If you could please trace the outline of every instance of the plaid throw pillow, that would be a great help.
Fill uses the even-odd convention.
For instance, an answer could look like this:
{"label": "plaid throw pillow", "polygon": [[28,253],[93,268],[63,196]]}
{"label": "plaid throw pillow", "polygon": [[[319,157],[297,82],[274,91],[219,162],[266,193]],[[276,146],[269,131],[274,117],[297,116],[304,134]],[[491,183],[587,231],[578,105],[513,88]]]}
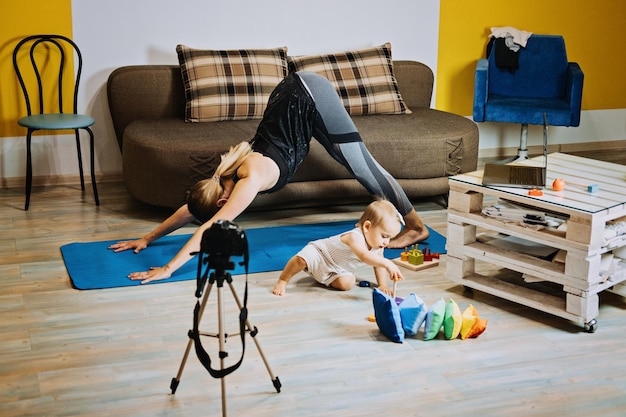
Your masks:
{"label": "plaid throw pillow", "polygon": [[189,122],[202,122],[228,120],[258,119],[262,117],[271,93],[276,86],[287,74],[287,48],[239,50],[202,50],[194,49],[179,44],[176,48],[181,70],[186,99],[185,120]]}
{"label": "plaid throw pillow", "polygon": [[349,52],[310,56],[288,57],[290,72],[305,70],[317,73],[329,79],[335,87],[343,101],[344,106],[351,115],[374,114],[411,114],[410,110],[405,104],[399,92],[393,70],[391,51],[391,44],[387,43],[381,46]]}

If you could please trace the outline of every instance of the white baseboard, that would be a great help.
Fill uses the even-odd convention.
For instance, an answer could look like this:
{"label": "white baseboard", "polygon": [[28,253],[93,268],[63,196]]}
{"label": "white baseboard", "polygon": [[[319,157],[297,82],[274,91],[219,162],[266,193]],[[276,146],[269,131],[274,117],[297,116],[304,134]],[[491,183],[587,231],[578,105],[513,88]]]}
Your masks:
{"label": "white baseboard", "polygon": [[[80,184],[80,177],[77,173],[70,175],[60,175],[34,176],[32,182],[32,187],[41,186],[68,185]],[[25,188],[26,184],[26,180],[25,177],[13,177],[9,178],[0,178],[2,188],[10,189],[11,188]],[[98,184],[103,183],[122,182],[123,178],[121,173],[117,174],[105,174],[107,175],[96,174],[96,183]],[[86,187],[90,187],[90,174],[86,174],[84,178]]]}
{"label": "white baseboard", "polygon": [[[626,148],[626,140],[616,140],[612,141],[602,141],[578,143],[569,143],[549,145],[548,152],[564,152],[603,151],[619,151],[623,152]],[[479,149],[479,159],[504,158],[512,157],[517,155],[518,148],[514,147]],[[541,145],[528,146],[529,155],[541,155],[542,149]]]}

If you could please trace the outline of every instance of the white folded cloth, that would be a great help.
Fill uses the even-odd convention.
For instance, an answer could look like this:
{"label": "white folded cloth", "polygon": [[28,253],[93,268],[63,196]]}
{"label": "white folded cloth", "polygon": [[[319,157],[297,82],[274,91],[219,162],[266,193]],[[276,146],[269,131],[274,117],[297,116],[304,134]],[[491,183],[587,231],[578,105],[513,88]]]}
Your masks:
{"label": "white folded cloth", "polygon": [[512,37],[513,41],[520,46],[525,47],[527,43],[528,38],[531,38],[532,32],[522,30],[509,26],[504,27],[491,27],[491,32],[490,37],[499,38],[503,38]]}

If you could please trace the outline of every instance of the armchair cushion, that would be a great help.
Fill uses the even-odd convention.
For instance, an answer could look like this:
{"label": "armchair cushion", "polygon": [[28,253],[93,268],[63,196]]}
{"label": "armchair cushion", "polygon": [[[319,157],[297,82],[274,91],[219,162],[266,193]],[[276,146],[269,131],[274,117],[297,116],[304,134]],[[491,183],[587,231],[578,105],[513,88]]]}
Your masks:
{"label": "armchair cushion", "polygon": [[564,39],[560,36],[542,35],[533,35],[528,39],[526,47],[519,50],[519,68],[515,70],[500,68],[496,65],[496,48],[502,45],[494,44],[487,58],[479,60],[476,67],[473,117],[476,122],[490,121],[542,125],[544,112],[549,125],[566,126],[579,126],[582,94],[583,74],[578,64],[567,61]]}
{"label": "armchair cushion", "polygon": [[519,50],[519,68],[513,71],[503,68],[499,68],[496,64],[496,51],[501,45],[495,44],[487,58],[489,62],[489,94],[517,97],[533,97],[537,98],[550,97],[564,97],[565,93],[566,72],[568,64],[564,40],[559,36],[551,36],[533,35],[528,39],[526,47]]}

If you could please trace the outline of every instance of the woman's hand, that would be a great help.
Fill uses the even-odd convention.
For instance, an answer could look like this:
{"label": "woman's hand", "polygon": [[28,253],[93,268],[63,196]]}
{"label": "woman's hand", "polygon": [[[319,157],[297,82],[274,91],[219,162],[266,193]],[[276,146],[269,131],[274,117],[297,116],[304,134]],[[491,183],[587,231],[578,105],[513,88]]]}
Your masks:
{"label": "woman's hand", "polygon": [[132,280],[141,280],[141,284],[145,284],[154,281],[163,280],[169,278],[171,274],[168,267],[151,267],[149,271],[141,272],[133,272],[127,276]]}
{"label": "woman's hand", "polygon": [[111,245],[107,248],[116,252],[120,252],[132,249],[134,253],[138,253],[144,249],[148,246],[148,242],[143,238],[131,241],[121,241]]}

